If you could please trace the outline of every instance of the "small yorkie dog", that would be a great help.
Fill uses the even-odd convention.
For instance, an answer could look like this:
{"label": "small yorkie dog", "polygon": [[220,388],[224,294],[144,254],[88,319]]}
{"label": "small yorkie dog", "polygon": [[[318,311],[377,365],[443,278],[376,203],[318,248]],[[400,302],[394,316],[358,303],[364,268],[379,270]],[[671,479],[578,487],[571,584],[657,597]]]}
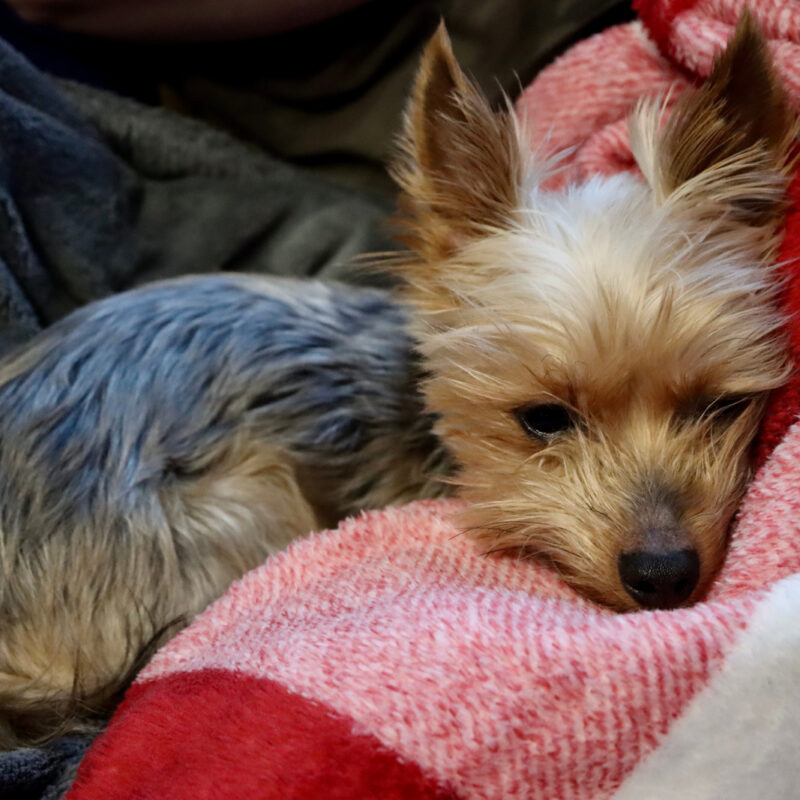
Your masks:
{"label": "small yorkie dog", "polygon": [[415,255],[398,263],[406,285],[404,298],[414,310],[412,326],[428,377],[423,384],[428,408],[440,416],[436,430],[458,464],[457,483],[471,508],[460,520],[493,550],[522,549],[545,556],[581,593],[618,609],[672,608],[698,598],[721,563],[728,527],[749,474],[749,452],[769,391],[786,381],[789,371],[775,300],[776,280],[769,267],[784,216],[798,120],[772,67],[762,33],[747,11],[703,87],[680,98],[663,128],[664,103],[642,102],[629,121],[632,149],[645,181],[629,174],[596,178],[554,193],[539,189],[548,167],[535,163],[511,113],[493,115],[455,61],[444,31],[440,30],[425,54],[407,120],[404,161],[397,172],[404,194],[406,241]]}
{"label": "small yorkie dog", "polygon": [[797,124],[754,21],[746,14],[704,86],[680,99],[663,127],[664,104],[642,104],[631,117],[631,140],[644,180],[631,174],[597,178],[559,191],[540,189],[549,165],[537,164],[511,111],[495,113],[458,67],[443,27],[427,47],[407,115],[403,157],[397,169],[407,253],[387,263],[403,278],[399,305],[382,291],[229,274],[152,285],[91,305],[58,323],[0,365],[0,745],[8,747],[86,725],[107,711],[144,656],[241,575],[295,538],[365,508],[443,494],[451,484],[469,502],[459,522],[486,551],[514,550],[547,559],[580,593],[619,610],[677,607],[700,598],[722,560],[728,527],[749,475],[748,454],[768,393],[789,375],[771,263],[782,221]]}

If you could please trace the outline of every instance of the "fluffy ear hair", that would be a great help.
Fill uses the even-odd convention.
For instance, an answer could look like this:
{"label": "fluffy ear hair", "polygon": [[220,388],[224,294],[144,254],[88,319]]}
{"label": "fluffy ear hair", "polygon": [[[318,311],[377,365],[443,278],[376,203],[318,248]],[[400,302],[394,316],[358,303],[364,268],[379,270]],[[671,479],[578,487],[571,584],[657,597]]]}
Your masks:
{"label": "fluffy ear hair", "polygon": [[455,59],[446,29],[443,22],[425,49],[410,102],[406,112],[401,158],[394,168],[394,174],[403,191],[400,203],[400,221],[405,233],[399,238],[428,263],[445,258],[468,241],[494,228],[507,227],[516,207],[523,169],[518,128],[510,108],[494,114],[480,91],[464,74]]}
{"label": "fluffy ear hair", "polygon": [[660,131],[660,108],[652,103],[641,105],[631,122],[631,139],[636,157],[659,202],[684,203],[692,214],[724,217],[725,223],[748,226],[764,234],[762,244],[768,249],[771,236],[783,217],[793,144],[797,131],[797,118],[788,101],[786,93],[772,66],[764,36],[749,11],[745,10],[727,47],[716,59],[710,76],[703,86],[681,97],[664,129]]}

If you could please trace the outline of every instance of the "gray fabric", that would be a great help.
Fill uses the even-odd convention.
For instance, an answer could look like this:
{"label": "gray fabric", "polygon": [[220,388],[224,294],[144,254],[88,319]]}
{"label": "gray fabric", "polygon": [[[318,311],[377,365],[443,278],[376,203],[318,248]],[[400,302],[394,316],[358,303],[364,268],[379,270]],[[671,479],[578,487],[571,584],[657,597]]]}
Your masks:
{"label": "gray fabric", "polygon": [[193,273],[220,271],[246,271],[283,275],[362,279],[362,274],[351,266],[354,254],[393,247],[384,232],[384,220],[391,207],[311,176],[201,122],[75,83],[61,82],[61,90],[83,117],[91,122],[112,149],[137,176],[141,200],[135,224],[139,256],[134,282]]}
{"label": "gray fabric", "polygon": [[380,230],[387,210],[381,205],[288,166],[199,123],[78,85],[63,85],[60,90],[6,44],[0,42],[0,351],[6,350],[82,304],[149,280],[188,273],[239,270],[273,274],[347,276],[352,255],[367,250],[384,250],[391,246]]}
{"label": "gray fabric", "polygon": [[90,742],[86,737],[67,736],[60,739],[49,746],[40,748],[27,748],[0,755],[0,796],[5,800],[59,800],[68,790],[78,766]]}

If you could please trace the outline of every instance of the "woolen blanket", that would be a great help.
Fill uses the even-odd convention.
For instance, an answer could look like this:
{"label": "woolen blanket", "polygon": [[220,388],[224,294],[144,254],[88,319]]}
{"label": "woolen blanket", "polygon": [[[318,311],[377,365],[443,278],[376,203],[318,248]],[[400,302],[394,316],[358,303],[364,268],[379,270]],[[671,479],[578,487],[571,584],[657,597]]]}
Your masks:
{"label": "woolen blanket", "polygon": [[572,592],[551,571],[530,562],[485,556],[450,524],[454,503],[430,502],[369,514],[302,541],[244,578],[153,660],[82,764],[70,800],[114,800],[118,798],[267,798],[275,800],[425,798],[520,800],[687,800],[787,800],[797,797],[800,676],[800,521],[796,488],[800,473],[800,428],[795,427],[760,475],[746,501],[723,572],[707,600],[691,608],[621,615],[595,607]]}

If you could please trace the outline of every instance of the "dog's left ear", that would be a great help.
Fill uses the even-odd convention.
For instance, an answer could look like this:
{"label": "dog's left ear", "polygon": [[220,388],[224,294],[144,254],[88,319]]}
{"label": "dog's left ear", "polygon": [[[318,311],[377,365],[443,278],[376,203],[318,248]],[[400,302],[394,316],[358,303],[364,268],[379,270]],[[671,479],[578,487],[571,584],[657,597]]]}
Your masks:
{"label": "dog's left ear", "polygon": [[683,96],[663,130],[659,131],[659,108],[645,104],[632,119],[631,137],[636,157],[659,202],[683,205],[691,215],[721,219],[723,226],[745,226],[763,234],[762,244],[767,247],[772,234],[783,218],[793,145],[797,132],[797,117],[789,104],[786,92],[772,66],[766,42],[758,24],[746,9],[728,46],[716,59],[710,76],[702,87]]}
{"label": "dog's left ear", "polygon": [[394,174],[403,191],[400,204],[401,220],[405,229],[402,240],[426,262],[434,262],[448,257],[469,241],[494,229],[507,228],[518,203],[518,195],[523,173],[519,133],[513,114],[509,109],[494,114],[482,93],[465,75],[455,59],[443,22],[424,51],[406,118],[402,142],[403,156],[395,167]]}

